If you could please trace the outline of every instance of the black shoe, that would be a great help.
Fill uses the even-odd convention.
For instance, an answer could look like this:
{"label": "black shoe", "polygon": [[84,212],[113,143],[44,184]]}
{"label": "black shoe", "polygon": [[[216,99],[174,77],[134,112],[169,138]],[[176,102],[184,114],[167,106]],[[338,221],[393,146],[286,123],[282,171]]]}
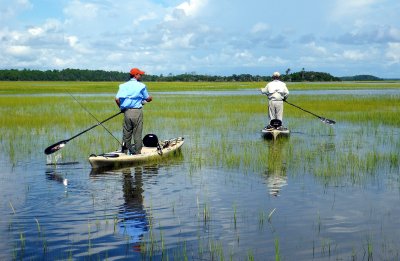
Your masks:
{"label": "black shoe", "polygon": [[120,149],[121,153],[123,153],[127,154],[128,150],[128,148],[126,147],[124,142],[123,142],[121,147],[121,151]]}

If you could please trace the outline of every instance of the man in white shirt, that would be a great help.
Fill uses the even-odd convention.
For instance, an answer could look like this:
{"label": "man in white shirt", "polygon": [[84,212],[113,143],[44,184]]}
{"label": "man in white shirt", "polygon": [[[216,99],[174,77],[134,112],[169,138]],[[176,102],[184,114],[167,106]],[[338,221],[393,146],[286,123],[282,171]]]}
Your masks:
{"label": "man in white shirt", "polygon": [[[273,81],[269,82],[264,88],[261,88],[261,93],[267,95],[269,100],[268,109],[269,107],[269,117],[270,121],[276,119],[280,120],[282,123],[283,115],[283,101],[288,97],[289,93],[286,84],[280,80],[280,72],[274,72],[272,76]],[[269,129],[273,126],[269,125],[265,128]]]}

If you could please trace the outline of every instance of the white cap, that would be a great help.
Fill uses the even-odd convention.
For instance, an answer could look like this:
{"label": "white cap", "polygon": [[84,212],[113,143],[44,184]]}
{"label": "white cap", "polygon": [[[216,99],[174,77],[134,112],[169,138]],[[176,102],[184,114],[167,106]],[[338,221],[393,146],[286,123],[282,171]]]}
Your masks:
{"label": "white cap", "polygon": [[278,72],[274,72],[273,75],[275,77],[280,77],[280,73]]}

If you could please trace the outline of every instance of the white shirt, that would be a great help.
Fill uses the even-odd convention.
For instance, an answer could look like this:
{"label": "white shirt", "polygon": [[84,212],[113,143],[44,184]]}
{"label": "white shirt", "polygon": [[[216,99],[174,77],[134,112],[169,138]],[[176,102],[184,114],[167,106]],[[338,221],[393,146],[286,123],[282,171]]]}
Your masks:
{"label": "white shirt", "polygon": [[281,101],[286,97],[288,96],[289,92],[285,83],[279,80],[273,80],[266,85],[265,88],[261,88],[261,90],[262,94],[266,94],[267,95],[269,100],[277,101]]}

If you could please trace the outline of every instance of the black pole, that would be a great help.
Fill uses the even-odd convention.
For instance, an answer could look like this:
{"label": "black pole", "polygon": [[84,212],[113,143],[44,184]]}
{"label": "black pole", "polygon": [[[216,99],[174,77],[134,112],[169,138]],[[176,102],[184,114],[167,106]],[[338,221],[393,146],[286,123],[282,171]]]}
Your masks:
{"label": "black pole", "polygon": [[300,107],[285,100],[284,102],[288,103],[288,104],[293,106],[312,115],[318,117],[322,122],[332,125],[336,123],[334,120],[332,120],[322,117],[311,112]]}
{"label": "black pole", "polygon": [[98,126],[107,121],[117,116],[123,112],[121,111],[114,115],[113,115],[106,119],[102,121],[79,133],[68,139],[60,141],[48,147],[44,150],[44,153],[47,155],[51,154],[59,150],[64,147],[66,143],[75,138]]}

